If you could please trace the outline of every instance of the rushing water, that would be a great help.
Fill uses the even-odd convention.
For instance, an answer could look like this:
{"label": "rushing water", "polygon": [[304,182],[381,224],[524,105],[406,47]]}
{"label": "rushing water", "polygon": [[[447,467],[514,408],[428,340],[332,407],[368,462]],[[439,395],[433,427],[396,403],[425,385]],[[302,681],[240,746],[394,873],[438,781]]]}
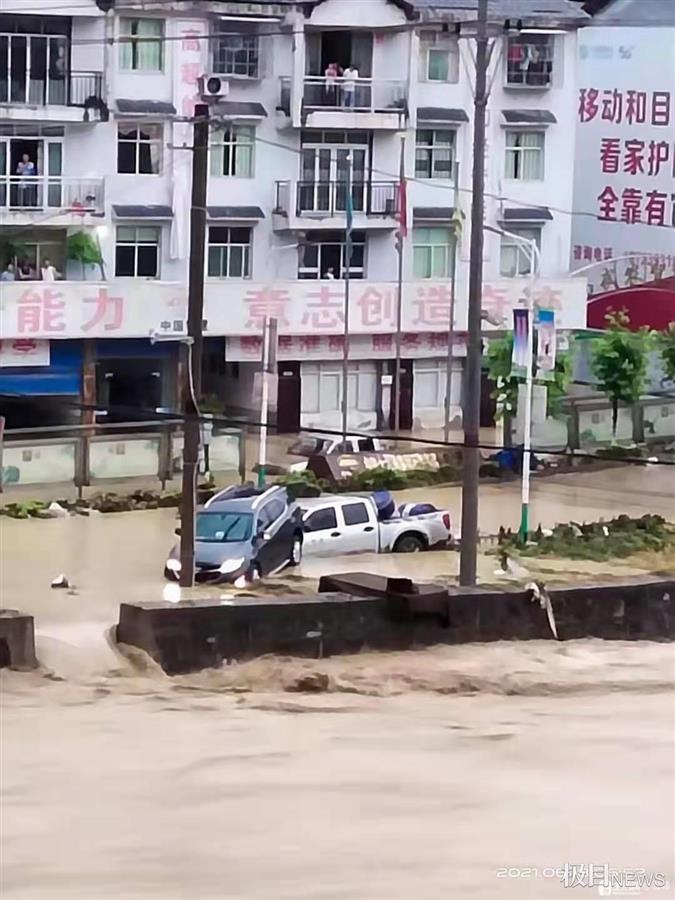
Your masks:
{"label": "rushing water", "polygon": [[[142,652],[112,645],[109,632],[121,600],[157,598],[161,591],[161,562],[171,538],[173,510],[84,519],[1,523],[3,605],[22,608],[36,615],[38,654],[44,667],[33,673],[1,671],[1,900],[439,900],[482,900],[598,896],[598,891],[564,888],[551,871],[568,863],[642,869],[674,878],[675,660],[672,644],[589,641],[480,644],[312,661],[269,658],[179,678],[167,678]],[[310,673],[325,675],[326,691],[309,695],[293,691],[299,677]],[[451,553],[415,558],[427,574],[455,564]],[[63,570],[74,584],[73,591],[51,591],[48,582]],[[672,887],[639,896],[673,897]],[[586,505],[600,502],[585,486]],[[399,562],[391,557],[377,564],[396,568]],[[314,577],[316,565],[308,563],[303,573]],[[353,568],[353,560],[329,563]]]}

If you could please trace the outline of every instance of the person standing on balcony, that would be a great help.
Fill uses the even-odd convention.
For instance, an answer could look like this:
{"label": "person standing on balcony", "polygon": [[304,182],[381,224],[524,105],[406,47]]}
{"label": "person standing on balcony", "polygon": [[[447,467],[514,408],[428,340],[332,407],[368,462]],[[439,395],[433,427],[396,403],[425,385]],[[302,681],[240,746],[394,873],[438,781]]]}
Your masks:
{"label": "person standing on balcony", "polygon": [[45,257],[44,264],[41,269],[42,279],[44,281],[48,281],[53,282],[62,277],[60,272],[53,266],[48,258]]}
{"label": "person standing on balcony", "polygon": [[35,165],[30,159],[29,154],[24,153],[17,166],[16,174],[20,176],[19,187],[19,206],[36,206],[35,186],[34,180],[36,173]]}
{"label": "person standing on balcony", "polygon": [[343,100],[345,107],[355,107],[356,84],[359,74],[357,68],[351,62],[343,74]]}
{"label": "person standing on balcony", "polygon": [[336,61],[328,64],[325,70],[325,88],[326,106],[337,106],[337,80],[342,72]]}
{"label": "person standing on balcony", "polygon": [[4,271],[0,275],[0,281],[5,282],[15,281],[15,277],[16,278],[13,264],[9,263],[6,267]]}

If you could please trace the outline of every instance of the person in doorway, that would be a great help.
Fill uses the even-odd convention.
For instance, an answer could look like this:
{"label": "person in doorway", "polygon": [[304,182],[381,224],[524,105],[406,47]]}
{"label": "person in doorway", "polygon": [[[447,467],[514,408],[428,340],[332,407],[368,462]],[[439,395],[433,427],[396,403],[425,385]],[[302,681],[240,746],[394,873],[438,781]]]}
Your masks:
{"label": "person in doorway", "polygon": [[325,276],[326,280],[335,280],[335,276],[334,269],[331,267],[327,269],[326,274]]}
{"label": "person in doorway", "polygon": [[356,83],[359,76],[359,72],[351,62],[342,75],[343,101],[345,107],[354,107],[356,98]]}
{"label": "person in doorway", "polygon": [[36,174],[36,168],[28,153],[24,153],[17,166],[16,173],[20,177],[19,186],[19,206],[36,206],[36,185],[34,181]]}
{"label": "person in doorway", "polygon": [[33,265],[28,260],[24,259],[18,263],[18,269],[17,274],[19,280],[36,280],[36,271]]}
{"label": "person in doorway", "polygon": [[336,62],[333,62],[328,64],[325,70],[325,91],[326,105],[333,106],[337,106],[337,81],[341,73],[340,68]]}
{"label": "person in doorway", "polygon": [[60,272],[53,266],[48,258],[45,258],[44,263],[41,269],[42,279],[44,281],[55,281],[62,277]]}
{"label": "person in doorway", "polygon": [[15,281],[16,277],[13,264],[10,262],[0,276],[0,281],[6,282]]}

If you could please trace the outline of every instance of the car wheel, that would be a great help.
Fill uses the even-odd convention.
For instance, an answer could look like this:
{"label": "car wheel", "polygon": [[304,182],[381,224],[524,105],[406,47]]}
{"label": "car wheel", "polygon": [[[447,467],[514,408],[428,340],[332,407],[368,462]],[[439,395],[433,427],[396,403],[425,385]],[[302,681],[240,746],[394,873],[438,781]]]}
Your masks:
{"label": "car wheel", "polygon": [[404,534],[398,538],[393,547],[393,551],[397,553],[415,553],[423,551],[426,549],[425,543],[420,536],[413,534]]}
{"label": "car wheel", "polygon": [[289,565],[293,567],[298,566],[301,562],[303,549],[302,538],[298,535],[294,535],[289,561]]}

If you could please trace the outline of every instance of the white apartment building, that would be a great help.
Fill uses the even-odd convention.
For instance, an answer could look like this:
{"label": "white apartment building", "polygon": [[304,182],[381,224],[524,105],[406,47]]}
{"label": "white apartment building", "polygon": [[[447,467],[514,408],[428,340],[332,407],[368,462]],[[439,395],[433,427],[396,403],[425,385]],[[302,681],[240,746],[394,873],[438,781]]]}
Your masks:
{"label": "white apartment building", "polygon": [[[460,417],[467,302],[474,66],[471,3],[434,0],[319,0],[311,2],[169,2],[6,0],[0,12],[0,264],[21,269],[0,281],[0,392],[52,398],[76,395],[125,419],[130,408],[176,407],[179,379],[178,342],[149,340],[154,332],[178,338],[185,332],[194,103],[208,99],[212,121],[208,184],[205,308],[205,390],[218,396],[227,410],[253,411],[254,377],[260,366],[262,322],[267,314],[279,319],[279,428],[337,427],[341,418],[348,184],[351,190],[353,221],[349,316],[351,361],[348,394],[350,428],[368,429],[389,426],[397,308],[400,152],[404,138],[407,214],[402,293],[402,425],[416,429],[443,425],[452,283],[455,287],[452,412]],[[505,0],[491,0],[492,49],[486,156],[486,230],[483,305],[493,321],[506,321],[529,281],[529,262],[519,243],[498,229],[536,240],[542,254],[537,296],[556,309],[559,328],[585,327],[585,284],[569,280],[575,139],[577,30],[589,19],[569,0]],[[489,384],[485,381],[485,423],[490,417]]]}

